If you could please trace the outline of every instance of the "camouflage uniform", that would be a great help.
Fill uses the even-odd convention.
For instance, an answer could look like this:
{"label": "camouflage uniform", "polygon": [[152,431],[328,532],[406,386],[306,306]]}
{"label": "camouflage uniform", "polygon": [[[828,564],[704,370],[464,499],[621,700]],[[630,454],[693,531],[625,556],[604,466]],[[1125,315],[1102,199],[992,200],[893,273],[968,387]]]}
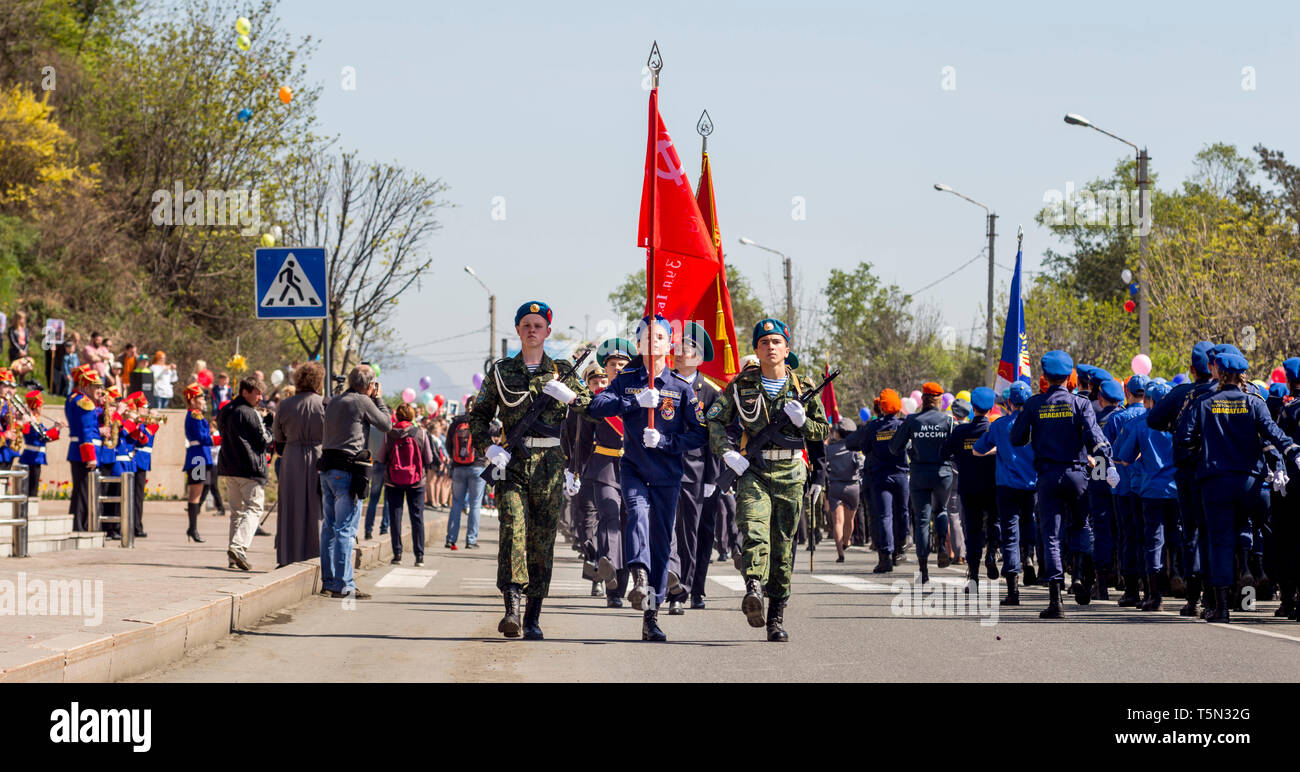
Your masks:
{"label": "camouflage uniform", "polygon": [[[754,464],[736,481],[737,523],[742,540],[744,576],[765,582],[764,591],[769,598],[783,600],[789,597],[793,562],[793,537],[799,518],[807,472],[801,454],[787,460],[767,460],[764,470]],[[787,382],[775,399],[769,398],[761,385],[761,368],[751,366],[737,375],[717,399],[707,413],[712,451],[720,458],[727,450],[739,450],[768,424],[770,416],[779,415],[785,403],[814,388],[814,384],[787,368]],[[815,442],[825,440],[831,431],[819,399],[813,399],[806,406],[806,421],[801,429],[790,425],[782,433],[783,439],[769,448],[802,449],[804,441]],[[740,448],[735,447],[726,430],[737,417],[744,432]]]}
{"label": "camouflage uniform", "polygon": [[[511,584],[521,585],[528,597],[543,598],[547,596],[551,577],[555,537],[564,501],[562,491],[567,460],[561,445],[531,448],[527,459],[515,452],[506,468],[504,480],[495,479],[495,492],[500,530],[497,585],[502,592]],[[558,365],[545,354],[535,372],[529,373],[520,353],[512,358],[498,360],[485,378],[470,414],[469,423],[477,454],[481,456],[491,442],[489,426],[493,418],[499,418],[507,434],[528,411],[534,399],[541,398],[544,385],[558,374]],[[540,415],[530,436],[558,438],[569,407],[584,412],[592,396],[574,373],[564,381],[578,396],[570,406],[553,401]]]}

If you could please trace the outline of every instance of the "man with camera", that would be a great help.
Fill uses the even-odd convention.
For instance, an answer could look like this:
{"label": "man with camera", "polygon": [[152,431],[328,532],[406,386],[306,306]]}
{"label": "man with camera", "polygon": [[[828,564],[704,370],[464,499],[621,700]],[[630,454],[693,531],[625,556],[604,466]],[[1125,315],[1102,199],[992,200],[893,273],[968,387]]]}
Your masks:
{"label": "man with camera", "polygon": [[369,594],[357,590],[353,580],[353,549],[372,462],[366,443],[367,429],[371,427],[386,434],[391,428],[390,409],[382,402],[382,388],[370,366],[362,364],[354,368],[347,377],[347,391],[329,401],[325,410],[321,459],[318,463],[322,496],[321,566],[322,592],[338,597],[370,598]]}

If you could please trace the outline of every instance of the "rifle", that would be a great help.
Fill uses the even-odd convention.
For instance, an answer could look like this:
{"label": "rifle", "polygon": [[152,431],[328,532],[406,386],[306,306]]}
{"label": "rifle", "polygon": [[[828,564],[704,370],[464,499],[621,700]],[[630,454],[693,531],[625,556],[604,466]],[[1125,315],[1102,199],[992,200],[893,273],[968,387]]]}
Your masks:
{"label": "rifle", "polygon": [[[762,457],[762,452],[775,441],[779,433],[790,424],[790,417],[781,409],[758,434],[754,436],[741,453],[754,468],[765,469],[768,462]],[[738,476],[724,461],[715,480],[715,496],[721,495],[733,486]],[[806,405],[840,374],[838,367],[826,377],[820,385],[799,397],[799,403]]]}
{"label": "rifle", "polygon": [[[534,397],[528,411],[514,426],[506,436],[506,450],[511,454],[511,459],[520,458],[526,459],[532,454],[526,444],[525,439],[542,412],[555,400],[548,395],[543,394]],[[578,351],[572,360],[561,364],[557,369],[556,379],[562,381],[568,378],[576,371],[579,364],[595,349],[591,345]],[[497,465],[489,462],[480,476],[485,482],[494,482]],[[558,372],[565,364],[569,365],[566,372]]]}

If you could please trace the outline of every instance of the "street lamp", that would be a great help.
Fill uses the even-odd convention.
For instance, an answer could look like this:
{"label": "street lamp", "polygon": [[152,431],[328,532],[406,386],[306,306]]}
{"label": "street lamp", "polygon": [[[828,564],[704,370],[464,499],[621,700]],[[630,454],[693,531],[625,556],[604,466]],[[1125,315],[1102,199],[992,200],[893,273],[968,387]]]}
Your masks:
{"label": "street lamp", "polygon": [[739,241],[742,245],[751,246],[773,253],[781,257],[783,261],[784,275],[786,290],[786,309],[784,322],[788,325],[793,325],[792,267],[791,259],[786,255],[778,250],[757,243],[747,237],[740,237]]}
{"label": "street lamp", "polygon": [[1148,287],[1146,285],[1146,257],[1149,228],[1146,221],[1147,212],[1148,168],[1149,156],[1145,147],[1140,148],[1134,143],[1100,128],[1082,116],[1073,113],[1065,115],[1064,120],[1067,124],[1091,128],[1134,149],[1137,160],[1137,182],[1139,189],[1139,263],[1138,267],[1139,343],[1140,353],[1150,355]]}
{"label": "street lamp", "polygon": [[[489,351],[488,366],[495,360],[495,295],[477,275],[471,266],[466,265],[463,270],[472,277],[489,295]],[[503,354],[505,354],[503,345]]]}
{"label": "street lamp", "polygon": [[996,368],[996,359],[993,346],[994,336],[994,327],[992,307],[994,300],[994,283],[995,279],[994,266],[995,228],[997,216],[988,206],[956,191],[947,185],[935,183],[934,190],[951,193],[984,209],[986,214],[988,245],[988,274],[986,324],[986,362],[987,370],[986,379],[990,387],[995,386]]}

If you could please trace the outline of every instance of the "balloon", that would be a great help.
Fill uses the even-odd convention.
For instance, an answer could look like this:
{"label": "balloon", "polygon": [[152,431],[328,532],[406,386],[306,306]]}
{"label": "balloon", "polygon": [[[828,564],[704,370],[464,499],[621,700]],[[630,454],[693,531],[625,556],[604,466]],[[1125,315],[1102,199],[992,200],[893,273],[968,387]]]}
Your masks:
{"label": "balloon", "polygon": [[1123,307],[1126,312],[1131,313],[1136,309],[1136,304],[1131,300],[1126,300]]}
{"label": "balloon", "polygon": [[284,373],[280,370],[277,369],[271,373],[270,379],[273,386],[279,387],[285,379]]}
{"label": "balloon", "polygon": [[235,23],[235,28],[238,34],[244,36],[249,35],[251,28],[251,24],[248,18],[244,17],[238,17]]}
{"label": "balloon", "polygon": [[1139,285],[1135,283],[1129,284],[1129,291],[1131,296],[1136,296],[1139,291]]}
{"label": "balloon", "polygon": [[371,367],[375,376],[378,377],[381,373],[381,367],[377,364],[370,364]]}
{"label": "balloon", "polygon": [[955,394],[955,399],[962,400],[969,402],[971,398],[970,390],[962,390]]}
{"label": "balloon", "polygon": [[915,404],[920,404],[922,401],[922,394],[920,390],[915,390],[909,395]]}
{"label": "balloon", "polygon": [[242,51],[248,51],[251,46],[251,42],[249,38],[246,34],[240,34],[236,40],[237,47]]}
{"label": "balloon", "polygon": [[1183,383],[1187,381],[1187,376],[1183,373],[1179,373],[1172,378],[1171,383],[1174,385],[1178,385]]}
{"label": "balloon", "polygon": [[902,409],[905,414],[909,414],[916,411],[918,403],[913,397],[909,396],[902,399]]}
{"label": "balloon", "polygon": [[283,230],[281,226],[275,225],[269,231],[277,241],[277,242],[281,240],[283,234]]}
{"label": "balloon", "polygon": [[421,395],[420,400],[421,402],[427,405],[431,405],[435,403],[434,395],[430,392],[426,391]]}
{"label": "balloon", "polygon": [[947,410],[954,399],[954,395],[945,392],[941,397],[941,409]]}
{"label": "balloon", "polygon": [[434,395],[435,400],[440,408],[445,403],[445,397],[439,393]]}
{"label": "balloon", "polygon": [[1126,285],[1132,281],[1132,273],[1130,269],[1124,268],[1121,273],[1121,278]]}
{"label": "balloon", "polygon": [[410,404],[416,400],[416,393],[414,389],[408,387],[401,392],[401,397],[404,403]]}
{"label": "balloon", "polygon": [[424,376],[419,379],[419,386],[421,390],[427,390],[431,384],[431,378],[428,376]]}
{"label": "balloon", "polygon": [[251,109],[247,108],[242,108],[237,114],[237,120],[242,123],[247,122],[251,117],[253,113]]}
{"label": "balloon", "polygon": [[866,422],[870,420],[871,414],[869,410],[865,407],[861,407],[858,414],[861,422]]}
{"label": "balloon", "polygon": [[269,248],[275,246],[276,240],[274,236],[269,233],[264,233],[261,237],[261,243],[263,247]]}
{"label": "balloon", "polygon": [[1131,359],[1131,369],[1134,374],[1144,376],[1148,376],[1152,369],[1152,361],[1146,354],[1138,354]]}
{"label": "balloon", "polygon": [[472,380],[473,385],[476,390],[481,389],[484,378],[483,373],[474,373]]}
{"label": "balloon", "polygon": [[1279,366],[1272,371],[1271,378],[1271,383],[1286,383],[1286,372],[1283,367]]}
{"label": "balloon", "polygon": [[287,86],[281,86],[278,93],[279,98],[283,103],[287,104],[291,102],[293,95],[292,90]]}

